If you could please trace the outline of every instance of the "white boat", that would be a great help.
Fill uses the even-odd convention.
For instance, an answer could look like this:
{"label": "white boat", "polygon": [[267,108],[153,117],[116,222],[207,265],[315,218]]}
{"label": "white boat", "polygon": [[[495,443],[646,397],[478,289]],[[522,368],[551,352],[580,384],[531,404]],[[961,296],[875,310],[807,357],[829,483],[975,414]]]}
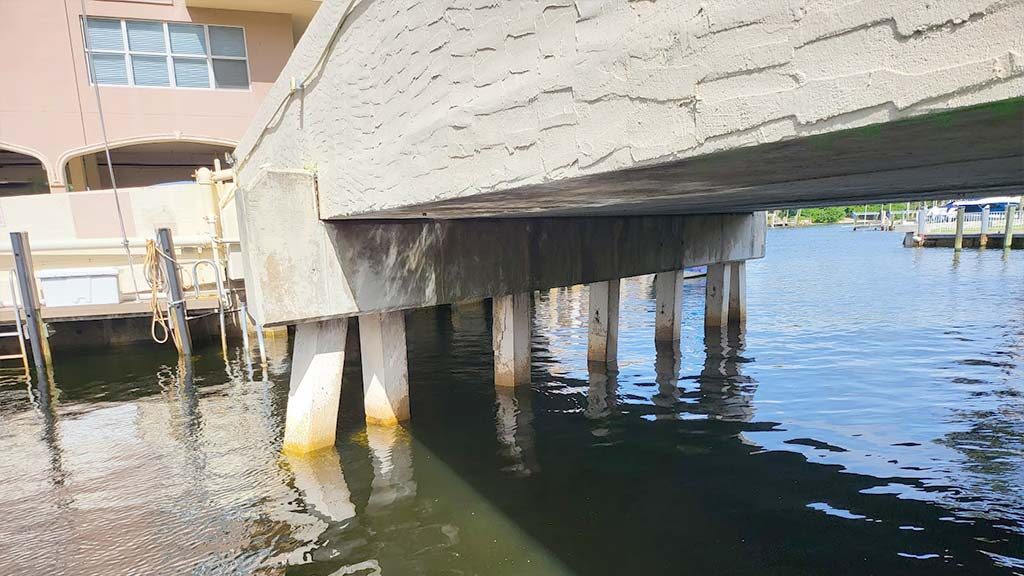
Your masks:
{"label": "white boat", "polygon": [[684,268],[684,279],[696,278],[706,276],[707,272],[707,266],[698,266],[694,267],[690,267]]}

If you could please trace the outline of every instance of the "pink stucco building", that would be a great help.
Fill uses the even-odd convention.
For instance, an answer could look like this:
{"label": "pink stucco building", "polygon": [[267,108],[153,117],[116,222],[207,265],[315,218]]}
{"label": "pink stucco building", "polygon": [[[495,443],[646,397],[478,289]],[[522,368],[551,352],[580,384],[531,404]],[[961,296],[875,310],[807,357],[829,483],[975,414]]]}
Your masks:
{"label": "pink stucco building", "polygon": [[0,196],[110,188],[95,87],[98,86],[118,186],[142,186],[188,179],[196,166],[205,165],[233,148],[271,84],[275,81],[320,1],[316,0],[86,0],[84,17],[81,0],[0,0],[0,101]]}

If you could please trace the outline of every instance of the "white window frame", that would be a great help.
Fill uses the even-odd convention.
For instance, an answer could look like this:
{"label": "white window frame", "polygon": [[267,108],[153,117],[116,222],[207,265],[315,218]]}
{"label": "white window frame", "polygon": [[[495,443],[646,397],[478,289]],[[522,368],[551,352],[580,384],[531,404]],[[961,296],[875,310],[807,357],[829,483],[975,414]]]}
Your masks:
{"label": "white window frame", "polygon": [[[252,79],[248,53],[248,41],[245,28],[240,26],[213,24],[201,24],[190,22],[176,22],[100,17],[82,17],[81,19],[88,77],[90,85],[95,85],[91,54],[106,54],[123,55],[126,70],[127,84],[99,84],[105,87],[123,87],[153,89],[169,89],[241,92],[250,92],[252,88]],[[164,52],[151,52],[132,50],[129,44],[127,25],[128,21],[158,22],[162,24],[164,39]],[[131,55],[148,56],[164,56],[167,64],[168,86],[140,86],[135,83]],[[177,24],[202,26],[205,44],[205,55],[173,53],[169,33],[169,24]],[[121,29],[123,50],[94,49],[89,45],[87,20],[96,20],[119,21]],[[206,60],[209,87],[177,86],[174,70],[174,57],[183,59]],[[210,26],[221,28],[234,28],[242,31],[244,56],[235,56],[221,56],[213,55],[210,39]],[[245,61],[248,86],[244,88],[217,88],[213,64],[214,60]]]}

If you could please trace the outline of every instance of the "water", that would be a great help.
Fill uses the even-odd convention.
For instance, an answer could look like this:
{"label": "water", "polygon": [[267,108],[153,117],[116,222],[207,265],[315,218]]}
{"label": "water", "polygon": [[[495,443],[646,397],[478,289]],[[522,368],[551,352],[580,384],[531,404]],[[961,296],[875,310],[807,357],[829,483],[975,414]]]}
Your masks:
{"label": "water", "polygon": [[366,429],[361,423],[360,375],[354,361],[347,372],[337,448],[305,461],[280,456],[288,373],[287,342],[270,341],[274,359],[267,374],[247,370],[237,349],[226,367],[216,348],[207,348],[188,372],[167,352],[124,348],[99,355],[57,355],[55,403],[9,372],[0,383],[0,574],[485,574],[1023,574],[1024,561],[1024,254],[966,250],[956,262],[948,249],[903,249],[898,234],[819,228],[770,231],[768,258],[748,265],[749,319],[745,335],[706,343],[701,325],[703,280],[686,283],[682,356],[654,349],[652,278],[623,281],[619,374],[587,373],[585,353],[586,290],[541,292],[536,299],[532,390],[496,391],[492,384],[489,327],[481,309],[423,311],[408,317],[413,423],[403,430]]}

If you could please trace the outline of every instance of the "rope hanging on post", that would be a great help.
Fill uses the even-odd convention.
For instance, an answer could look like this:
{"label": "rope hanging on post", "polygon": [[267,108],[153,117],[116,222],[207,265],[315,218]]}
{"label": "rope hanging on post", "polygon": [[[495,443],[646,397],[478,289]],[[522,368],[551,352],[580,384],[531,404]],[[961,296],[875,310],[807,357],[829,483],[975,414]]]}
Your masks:
{"label": "rope hanging on post", "polygon": [[[161,257],[168,259],[175,267],[180,267],[174,259],[163,252],[153,239],[148,239],[146,245],[146,252],[143,266],[144,276],[150,287],[150,304],[152,316],[151,327],[151,335],[154,341],[161,344],[166,343],[170,337],[178,350],[182,350],[179,332],[169,327],[169,314],[159,305],[159,292],[166,292],[167,280],[164,269],[160,261]],[[157,335],[158,325],[162,333],[162,337]]]}

